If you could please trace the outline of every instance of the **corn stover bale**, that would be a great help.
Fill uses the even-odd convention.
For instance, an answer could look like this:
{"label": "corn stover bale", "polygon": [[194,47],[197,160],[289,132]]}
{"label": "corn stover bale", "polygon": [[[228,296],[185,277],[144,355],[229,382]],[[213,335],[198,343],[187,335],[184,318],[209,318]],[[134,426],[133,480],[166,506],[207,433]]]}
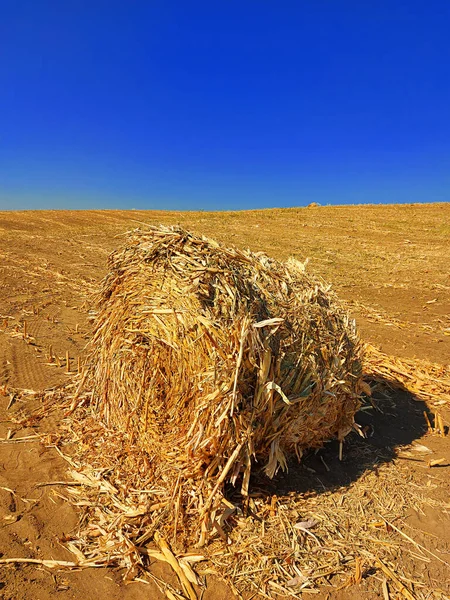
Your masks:
{"label": "corn stover bale", "polygon": [[263,254],[223,247],[211,239],[196,236],[180,228],[160,226],[131,232],[122,248],[111,255],[108,273],[98,298],[98,314],[90,350],[88,375],[97,407],[109,425],[128,432],[135,443],[146,450],[161,469],[182,481],[199,482],[202,514],[215,504],[225,482],[238,482],[246,494],[252,465],[263,465],[269,478],[281,467],[286,468],[289,456],[301,456],[303,449],[316,448],[334,436],[342,439],[351,429],[358,405],[361,380],[360,346],[355,327],[329,287],[305,271],[303,265],[293,259],[284,264]]}

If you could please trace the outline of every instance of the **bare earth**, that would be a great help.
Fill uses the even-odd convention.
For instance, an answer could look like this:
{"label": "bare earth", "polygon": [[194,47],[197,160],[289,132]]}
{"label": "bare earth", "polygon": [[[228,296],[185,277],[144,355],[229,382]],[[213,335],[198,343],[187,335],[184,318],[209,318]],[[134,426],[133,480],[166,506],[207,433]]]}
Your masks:
{"label": "bare earth", "polygon": [[[65,480],[66,464],[54,448],[36,440],[13,442],[19,438],[56,429],[51,417],[35,428],[19,429],[9,418],[28,407],[23,399],[14,400],[9,392],[16,387],[39,391],[67,380],[65,357],[68,351],[73,372],[90,334],[89,299],[105,274],[107,254],[121,243],[116,236],[143,223],[178,224],[228,244],[263,251],[281,260],[292,255],[303,261],[309,257],[309,269],[329,281],[356,317],[363,340],[396,357],[426,359],[442,365],[450,363],[450,204],[426,205],[327,207],[222,213],[186,213],[147,211],[84,211],[0,212],[0,553],[2,558],[25,557],[43,559],[74,560],[60,542],[78,525],[77,511],[58,496],[58,487],[39,484]],[[420,459],[407,461],[408,478],[421,485],[430,499],[425,509],[412,510],[407,519],[409,535],[428,550],[428,561],[413,557],[405,567],[413,583],[418,576],[445,599],[450,592],[450,519],[449,515],[450,459],[449,438],[426,432],[419,422],[422,411],[408,398],[399,398],[391,410],[395,418],[386,418],[376,425],[374,438],[379,443],[404,444],[416,440],[428,447],[439,464],[431,469]],[[47,600],[56,596],[61,599],[163,598],[155,585],[139,583],[123,584],[120,572],[108,569],[55,572],[41,566],[5,564],[0,565],[0,598],[15,600],[30,598]],[[382,599],[381,576],[375,577],[364,576],[360,584],[338,590],[323,579],[314,598],[346,599],[351,598]],[[230,598],[230,594],[218,580],[210,580],[204,599]],[[446,426],[450,423],[450,406],[438,406]],[[61,366],[48,364],[49,347],[61,360]],[[351,479],[352,465],[342,465],[340,477]],[[157,565],[154,573],[168,578],[172,575]]]}

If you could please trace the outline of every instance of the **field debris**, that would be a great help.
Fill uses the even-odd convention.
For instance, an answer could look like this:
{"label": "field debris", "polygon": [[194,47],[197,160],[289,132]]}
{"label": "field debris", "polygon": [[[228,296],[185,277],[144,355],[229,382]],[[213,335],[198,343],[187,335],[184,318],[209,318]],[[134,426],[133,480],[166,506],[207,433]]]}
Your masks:
{"label": "field debris", "polygon": [[[326,487],[314,474],[315,487],[305,491],[277,487],[278,471],[294,467],[305,451],[321,448],[333,436],[341,442],[352,431],[354,414],[365,395],[370,405],[372,390],[378,386],[410,391],[414,398],[438,405],[450,399],[450,369],[429,363],[392,358],[371,345],[362,348],[353,324],[337,299],[324,284],[304,272],[300,263],[280,263],[261,255],[227,249],[176,228],[154,228],[128,237],[125,248],[111,255],[110,272],[98,297],[99,309],[87,357],[66,385],[43,394],[42,415],[55,408],[64,408],[65,417],[51,443],[69,463],[67,479],[46,483],[54,494],[75,505],[81,513],[79,527],[62,541],[75,558],[73,562],[41,561],[51,568],[76,568],[108,565],[124,569],[124,580],[155,581],[168,598],[200,599],[209,574],[223,579],[238,598],[252,594],[269,599],[282,596],[300,598],[303,591],[317,591],[319,586],[349,587],[375,574],[380,579],[384,598],[395,598],[394,591],[409,600],[444,599],[445,595],[403,568],[403,557],[429,563],[431,556],[450,568],[438,548],[434,554],[403,531],[408,510],[421,511],[428,500],[401,460],[386,461],[381,448],[374,463],[361,436],[352,435],[352,457],[361,467],[362,475],[347,485]],[[178,585],[168,585],[150,571],[154,560],[168,563],[177,577]],[[446,433],[443,420],[435,417],[433,430]],[[428,447],[415,445],[416,453],[429,454]],[[327,475],[332,470],[320,454]],[[63,447],[70,443],[70,457]]]}
{"label": "field debris", "polygon": [[[124,579],[152,580],[151,564],[156,560],[167,562],[178,576],[179,588],[163,587],[179,598],[200,598],[206,575],[214,574],[225,581],[237,597],[250,592],[269,598],[281,595],[296,597],[300,591],[317,589],[318,585],[348,586],[367,577],[371,569],[380,569],[386,576],[388,568],[390,581],[399,590],[398,582],[407,581],[411,574],[397,571],[401,556],[409,556],[427,563],[431,556],[450,567],[445,559],[431,552],[403,531],[405,514],[413,507],[419,511],[427,502],[418,485],[413,484],[400,460],[372,470],[362,440],[353,457],[364,463],[367,459],[367,469],[361,477],[347,486],[306,492],[280,491],[276,499],[260,487],[260,478],[251,488],[246,507],[238,493],[229,497],[227,512],[218,524],[217,535],[201,548],[189,547],[180,550],[175,537],[162,536],[158,526],[167,518],[170,496],[162,486],[155,486],[146,469],[146,452],[134,449],[125,433],[121,435],[89,418],[87,409],[77,409],[77,420],[66,419],[67,434],[72,443],[77,438],[80,449],[79,458],[64,456],[69,463],[68,481],[48,482],[56,488],[52,491],[81,510],[80,527],[65,538],[64,544],[76,558],[76,567],[111,566],[124,568]],[[414,598],[430,597],[429,582],[415,582]],[[96,452],[91,446],[93,434],[97,439]],[[130,479],[130,472],[142,474]],[[442,598],[438,593],[431,597]]]}
{"label": "field debris", "polygon": [[[392,387],[405,389],[411,393],[416,399],[434,404],[438,406],[450,402],[450,365],[438,365],[423,360],[391,357],[385,354],[372,345],[365,343],[365,373],[371,376],[376,381],[382,378],[392,381]],[[443,424],[436,423],[436,427],[440,432],[445,430]]]}

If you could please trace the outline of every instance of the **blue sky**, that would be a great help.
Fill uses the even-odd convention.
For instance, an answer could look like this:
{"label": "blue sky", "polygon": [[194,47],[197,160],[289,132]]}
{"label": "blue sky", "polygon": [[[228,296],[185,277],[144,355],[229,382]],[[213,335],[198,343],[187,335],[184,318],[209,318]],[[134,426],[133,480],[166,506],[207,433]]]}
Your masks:
{"label": "blue sky", "polygon": [[228,209],[304,205],[314,201],[325,204],[450,201],[450,1],[383,0],[239,1],[147,1],[0,0],[0,209],[51,208],[89,208]]}

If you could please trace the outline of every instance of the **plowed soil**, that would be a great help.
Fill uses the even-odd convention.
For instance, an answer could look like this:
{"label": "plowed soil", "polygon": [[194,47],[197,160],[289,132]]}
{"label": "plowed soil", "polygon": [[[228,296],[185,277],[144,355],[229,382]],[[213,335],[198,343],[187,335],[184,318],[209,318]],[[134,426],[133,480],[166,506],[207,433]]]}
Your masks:
{"label": "plowed soil", "polygon": [[[91,297],[105,273],[108,253],[121,243],[120,234],[143,223],[178,224],[228,244],[264,251],[280,260],[292,255],[303,261],[308,258],[310,270],[324,277],[347,303],[357,321],[363,339],[395,357],[426,359],[439,364],[450,363],[450,204],[430,205],[323,207],[223,213],[185,213],[146,211],[45,211],[0,212],[0,550],[2,558],[24,557],[42,559],[74,560],[62,544],[64,537],[78,526],[77,510],[62,500],[54,487],[41,484],[65,480],[66,464],[55,449],[32,437],[22,442],[20,438],[54,430],[56,424],[50,417],[36,428],[20,429],[9,419],[16,414],[33,407],[33,396],[29,401],[14,395],[13,389],[43,390],[66,380],[76,369],[91,330]],[[435,590],[440,588],[444,599],[449,594],[450,564],[450,457],[448,438],[428,433],[422,417],[423,409],[406,394],[397,398],[390,415],[370,424],[375,430],[370,443],[398,447],[416,440],[428,447],[440,463],[427,471],[423,460],[411,460],[408,464],[412,480],[424,481],[424,473],[429,479],[427,494],[432,501],[426,510],[411,511],[408,521],[410,535],[438,558],[428,554],[428,562],[417,558],[405,566],[413,582],[417,574]],[[154,584],[133,583],[124,585],[120,572],[109,569],[56,572],[35,564],[0,564],[0,598],[12,600],[58,598],[62,600],[163,598]],[[361,583],[339,590],[323,581],[315,598],[382,598],[381,576],[363,577]],[[326,484],[345,483],[355,477],[355,465],[343,464],[321,478]],[[209,580],[204,599],[230,598],[230,592],[216,579]],[[445,424],[450,424],[450,406],[438,405]],[[157,564],[155,573],[169,579],[173,576]]]}

